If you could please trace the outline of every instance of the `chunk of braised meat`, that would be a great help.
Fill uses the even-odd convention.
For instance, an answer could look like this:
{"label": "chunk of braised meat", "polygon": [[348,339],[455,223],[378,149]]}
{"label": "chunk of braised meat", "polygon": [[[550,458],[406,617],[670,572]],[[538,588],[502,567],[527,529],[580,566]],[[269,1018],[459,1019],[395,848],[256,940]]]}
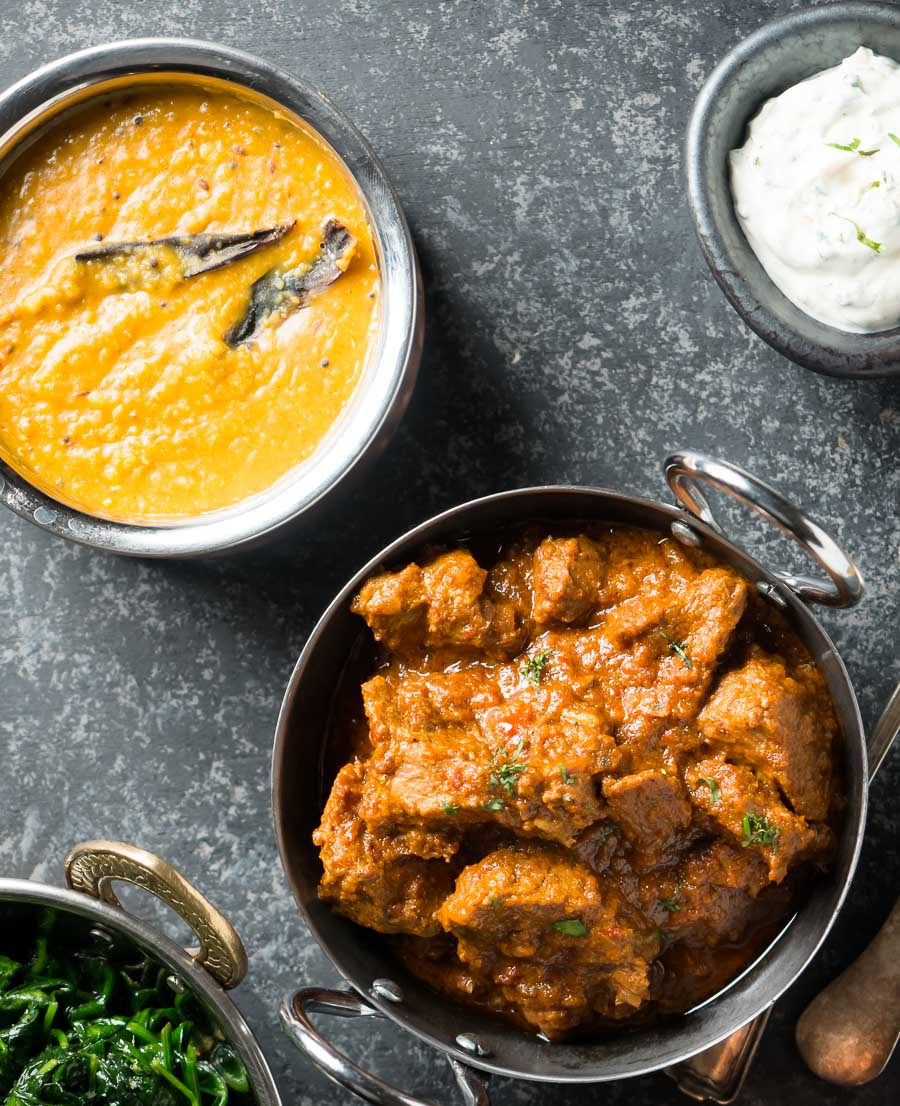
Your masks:
{"label": "chunk of braised meat", "polygon": [[595,652],[597,668],[606,691],[606,710],[619,727],[618,741],[645,744],[665,727],[692,722],[698,715],[706,692],[746,606],[747,587],[743,580],[728,569],[706,569],[692,580],[680,579],[680,592],[662,591],[630,598],[605,614]]}
{"label": "chunk of braised meat", "polygon": [[649,964],[659,950],[658,941],[650,935],[647,921],[624,897],[611,879],[595,875],[587,865],[560,850],[537,844],[495,851],[460,874],[454,891],[437,913],[441,925],[458,939],[458,958],[477,975],[491,982],[507,1007],[551,1038],[562,1034],[594,1014],[609,1016],[632,1013],[649,998]]}
{"label": "chunk of braised meat", "polygon": [[571,623],[582,620],[599,606],[605,571],[604,559],[596,544],[586,536],[570,538],[546,538],[534,552],[533,575],[533,615],[535,623],[542,625],[553,622]]}
{"label": "chunk of braised meat", "polygon": [[594,778],[616,766],[619,754],[604,717],[586,703],[559,704],[551,691],[541,694],[525,692],[500,705],[480,713],[477,721],[490,753],[486,782],[488,791],[484,806],[502,816],[508,812],[510,825],[524,833],[571,845],[578,834],[597,820],[601,813]]}
{"label": "chunk of braised meat", "polygon": [[717,840],[691,853],[665,876],[658,872],[642,876],[640,883],[640,902],[643,912],[665,935],[669,942],[679,941],[698,947],[737,942],[755,918],[754,902],[768,883],[767,865],[754,853],[722,840]]}
{"label": "chunk of braised meat", "polygon": [[725,837],[758,855],[768,867],[770,881],[781,882],[789,869],[802,861],[821,857],[831,846],[831,833],[827,826],[807,823],[806,819],[791,812],[783,803],[776,787],[748,766],[731,764],[719,758],[708,758],[689,765],[684,777],[694,806]]}
{"label": "chunk of braised meat", "polygon": [[502,701],[498,686],[485,669],[474,667],[455,672],[437,673],[390,672],[385,676],[375,676],[362,685],[362,697],[372,745],[376,746],[398,736],[412,737],[450,728],[472,726],[476,720],[476,713]]}
{"label": "chunk of braised meat", "polygon": [[[319,895],[341,913],[363,926],[385,933],[405,933],[430,937],[441,931],[434,914],[453,888],[453,870],[444,860],[426,860],[409,853],[409,845],[414,844],[423,852],[429,851],[426,834],[419,830],[412,840],[400,835],[372,835],[357,812],[367,768],[362,762],[354,761],[344,766],[338,774],[313,840],[319,848],[324,871],[319,887]],[[446,846],[438,836],[430,844],[431,855],[440,855]]]}
{"label": "chunk of braised meat", "polygon": [[657,533],[629,529],[625,530],[613,530],[597,542],[604,552],[606,563],[606,571],[601,599],[603,607],[611,607],[639,595],[661,590],[678,593],[683,585],[696,577],[698,571],[691,556],[671,539],[660,539]]}
{"label": "chunk of braised meat", "polygon": [[745,665],[725,675],[699,716],[699,730],[706,741],[722,748],[729,758],[746,762],[777,783],[795,812],[813,820],[825,820],[830,805],[832,748],[838,724],[822,676],[811,666],[795,675],[790,673],[782,660],[755,649]]}
{"label": "chunk of braised meat", "polygon": [[[361,814],[373,832],[389,832],[419,826],[453,834],[475,825],[497,823],[523,834],[573,844],[576,835],[599,818],[600,808],[592,778],[612,765],[617,755],[615,743],[599,714],[582,704],[556,704],[553,697],[528,690],[494,706],[482,684],[483,673],[466,671],[405,678],[398,686],[379,676],[364,687],[364,699],[375,746],[368,768]],[[462,691],[468,681],[472,689],[468,703],[463,702]]]}
{"label": "chunk of braised meat", "polygon": [[616,779],[607,777],[603,780],[602,789],[612,820],[620,827],[633,849],[633,860],[636,867],[647,868],[667,862],[684,846],[685,834],[692,822],[692,808],[679,779],[656,770],[646,770]]}
{"label": "chunk of braised meat", "polygon": [[383,574],[366,581],[350,608],[365,619],[377,640],[396,655],[409,656],[419,650],[462,649],[503,656],[515,653],[523,644],[528,632],[528,612],[519,608],[519,598],[506,598],[496,589],[492,599],[486,592],[488,574],[467,550],[456,550],[437,557],[423,568],[413,564],[396,573]]}

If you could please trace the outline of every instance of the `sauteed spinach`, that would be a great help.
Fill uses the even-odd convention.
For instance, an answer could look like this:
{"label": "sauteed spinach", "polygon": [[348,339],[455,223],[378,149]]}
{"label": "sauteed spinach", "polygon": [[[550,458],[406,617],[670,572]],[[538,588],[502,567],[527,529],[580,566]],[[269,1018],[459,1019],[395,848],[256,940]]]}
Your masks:
{"label": "sauteed spinach", "polygon": [[5,1106],[235,1106],[249,1106],[249,1079],[241,1061],[188,990],[181,993],[167,968],[132,947],[125,957],[98,934],[91,944],[74,943],[58,928],[56,911],[46,910],[38,914],[33,937],[4,936],[0,961],[0,1102]]}

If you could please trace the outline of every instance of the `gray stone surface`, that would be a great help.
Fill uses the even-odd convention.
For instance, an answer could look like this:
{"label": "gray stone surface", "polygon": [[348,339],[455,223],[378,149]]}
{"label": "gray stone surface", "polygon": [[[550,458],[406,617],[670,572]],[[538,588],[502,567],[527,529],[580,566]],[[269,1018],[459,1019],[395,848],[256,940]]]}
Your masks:
{"label": "gray stone surface", "polygon": [[[9,514],[0,518],[0,873],[59,883],[63,853],[76,840],[103,835],[135,841],[179,864],[233,919],[250,949],[252,977],[236,996],[268,1053],[288,1103],[350,1102],[294,1055],[274,1026],[277,996],[296,983],[333,983],[335,975],[295,915],[274,850],[268,799],[269,748],[280,695],[305,636],[331,594],[358,564],[394,535],[440,508],[493,490],[542,481],[582,481],[660,497],[660,461],[671,446],[686,445],[713,451],[764,474],[806,505],[858,556],[870,589],[856,612],[826,614],[871,723],[899,676],[900,387],[886,383],[854,384],[818,378],[780,359],[742,326],[712,282],[696,247],[679,177],[682,135],[693,96],[721,53],[761,22],[795,5],[773,2],[436,1],[160,0],[0,0],[0,81],[12,82],[39,64],[83,45],[143,34],[190,34],[252,49],[317,83],[351,114],[379,152],[402,197],[420,250],[428,292],[427,352],[412,408],[393,444],[358,490],[333,502],[317,524],[261,553],[216,563],[156,564],[112,559],[58,542]],[[895,756],[872,791],[873,813],[860,871],[834,934],[799,985],[779,1004],[743,1102],[873,1106],[900,1099],[900,1063],[869,1088],[843,1092],[814,1081],[793,1049],[792,1026],[809,996],[857,953],[877,929],[897,892],[900,760]],[[335,1024],[335,1035],[355,1054],[413,1091],[453,1098],[444,1061],[397,1033]],[[664,1103],[677,1097],[664,1076],[599,1089],[493,1083],[498,1106]],[[747,528],[771,561],[786,556],[781,543]]]}

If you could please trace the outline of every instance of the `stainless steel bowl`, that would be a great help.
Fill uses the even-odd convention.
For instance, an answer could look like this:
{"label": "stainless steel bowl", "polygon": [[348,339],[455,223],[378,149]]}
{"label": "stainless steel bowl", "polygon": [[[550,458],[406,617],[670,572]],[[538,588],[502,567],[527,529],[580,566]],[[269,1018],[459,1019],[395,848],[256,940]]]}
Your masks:
{"label": "stainless steel bowl", "polygon": [[327,141],[343,161],[358,184],[373,230],[382,283],[380,332],[368,369],[340,418],[313,456],[266,491],[226,509],[170,524],[134,525],[102,520],[73,509],[49,497],[0,461],[0,503],[49,532],[83,544],[118,553],[151,557],[195,557],[237,550],[264,539],[298,518],[381,448],[395,429],[411,395],[421,353],[424,321],[421,280],[412,240],[397,198],[372,149],[350,121],[319,90],[268,62],[245,53],[206,42],[176,39],[137,39],[95,47],[67,56],[38,70],[0,95],[0,176],[34,137],[63,113],[90,98],[132,85],[174,81],[225,87],[299,117]]}
{"label": "stainless steel bowl", "polygon": [[[0,878],[0,933],[7,926],[34,926],[38,911],[48,908],[63,914],[75,938],[83,928],[85,944],[90,940],[90,931],[99,925],[121,947],[136,946],[170,969],[181,985],[189,989],[240,1056],[249,1075],[252,1091],[259,1106],[281,1106],[280,1096],[267,1063],[249,1027],[225,992],[239,984],[247,972],[247,958],[239,938],[227,920],[175,869],[152,854],[129,845],[108,841],[90,841],[76,847],[64,861],[69,890],[30,881]],[[185,950],[147,923],[123,910],[111,886],[116,882],[131,883],[157,896],[177,913],[198,937],[199,949]]]}
{"label": "stainless steel bowl", "polygon": [[[487,1095],[471,1068],[518,1078],[556,1083],[590,1083],[640,1075],[663,1067],[671,1070],[683,1088],[724,1101],[739,1084],[774,1000],[795,981],[828,933],[843,902],[855,868],[865,822],[867,785],[866,742],[853,689],[839,653],[805,602],[849,606],[861,598],[862,582],[854,565],[822,529],[769,486],[736,467],[696,453],[673,454],[665,464],[668,480],[683,509],[602,489],[549,486],[505,492],[459,506],[414,528],[361,568],[334,599],[309,638],[289,683],[278,722],[273,757],[273,801],[276,833],[283,866],[304,920],[353,991],[303,990],[286,998],[281,1015],[297,1045],[333,1078],[371,1101],[397,1106],[424,1106],[421,1102],[383,1084],[343,1054],[313,1025],[310,1014],[383,1015],[444,1053],[452,1063],[468,1103],[487,1103]],[[654,530],[688,546],[700,546],[740,571],[766,599],[783,612],[812,653],[829,684],[841,722],[847,809],[833,866],[774,943],[713,1000],[676,1019],[588,1042],[550,1043],[439,995],[404,970],[378,937],[335,913],[316,893],[322,867],[310,836],[319,820],[336,768],[325,744],[333,694],[347,660],[368,631],[349,610],[351,597],[370,574],[408,562],[425,548],[451,544],[475,535],[497,536],[528,522],[574,522],[580,520],[635,526]],[[723,533],[699,487],[702,481],[728,493],[792,536],[826,573],[821,579],[769,571]]]}
{"label": "stainless steel bowl", "polygon": [[802,366],[832,377],[877,378],[900,374],[900,327],[875,334],[849,334],[811,318],[791,302],[773,283],[752,250],[738,222],[732,201],[728,153],[743,144],[747,124],[765,101],[818,72],[834,66],[863,44],[900,62],[900,9],[894,4],[848,2],[803,9],[762,27],[733,49],[713,71],[698,96],[688,127],[685,158],[688,198],[702,252],[725,295],[746,324],[779,352]]}

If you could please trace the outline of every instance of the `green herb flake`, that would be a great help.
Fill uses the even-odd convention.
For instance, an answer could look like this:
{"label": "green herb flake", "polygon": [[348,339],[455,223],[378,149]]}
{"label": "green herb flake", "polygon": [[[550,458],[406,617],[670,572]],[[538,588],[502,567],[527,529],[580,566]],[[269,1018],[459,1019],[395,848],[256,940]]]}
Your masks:
{"label": "green herb flake", "polygon": [[869,150],[864,150],[860,149],[860,140],[858,137],[853,139],[849,144],[831,143],[825,143],[826,146],[845,152],[856,153],[860,156],[869,157],[880,152],[880,148],[876,148]]}
{"label": "green herb flake", "polygon": [[519,777],[527,769],[527,761],[522,759],[522,754],[526,746],[526,741],[523,737],[519,742],[511,754],[503,750],[498,750],[493,754],[489,767],[489,784],[493,790],[502,789],[512,796],[517,796]]}
{"label": "green herb flake", "polygon": [[522,673],[528,681],[536,688],[540,686],[544,670],[550,659],[551,655],[551,650],[547,649],[536,654],[527,660],[521,669]]}
{"label": "green herb flake", "polygon": [[597,835],[598,843],[601,844],[605,843],[612,834],[615,833],[618,828],[615,823],[610,821],[605,823],[598,828]]}
{"label": "green herb flake", "polygon": [[679,642],[672,637],[664,629],[659,629],[656,633],[668,642],[668,649],[681,660],[685,667],[692,671],[694,666],[686,650],[686,642]]}
{"label": "green herb flake", "polygon": [[826,143],[826,146],[846,152],[856,152],[860,145],[861,141],[858,137],[852,139],[849,144],[830,143]]}
{"label": "green herb flake", "polygon": [[496,797],[491,799],[485,804],[484,809],[488,811],[496,812],[504,809],[506,804],[503,799]]}
{"label": "green herb flake", "polygon": [[680,911],[681,907],[677,900],[677,895],[673,895],[671,898],[659,901],[658,905],[663,909],[671,913]]}
{"label": "green herb flake", "polygon": [[710,777],[699,777],[699,782],[705,783],[709,787],[710,793],[710,803],[717,803],[721,801],[722,797],[721,789],[715,779]]}
{"label": "green herb flake", "polygon": [[751,811],[745,814],[741,824],[744,837],[741,843],[742,847],[746,848],[752,845],[766,846],[771,847],[773,854],[777,854],[778,848],[778,841],[781,831],[780,827],[772,825],[767,816],[761,816]]}
{"label": "green herb flake", "polygon": [[652,933],[649,935],[659,942],[663,949],[670,943],[670,939],[660,928],[656,928],[650,932]]}
{"label": "green herb flake", "polygon": [[898,146],[900,146],[900,138],[895,134],[891,132],[888,132],[888,137]]}
{"label": "green herb flake", "polygon": [[461,808],[457,805],[449,802],[441,804],[441,808],[444,814],[450,815],[454,815],[458,813]]}
{"label": "green herb flake", "polygon": [[569,774],[565,765],[560,763],[559,770],[562,781],[567,786],[575,783],[575,778]]}
{"label": "green herb flake", "polygon": [[835,212],[830,212],[831,215],[853,226],[855,230],[857,241],[879,254],[882,249],[882,244],[867,237],[861,227],[853,220],[846,217],[842,216]]}
{"label": "green herb flake", "polygon": [[881,180],[876,180],[871,182],[867,185],[860,189],[859,196],[860,198],[866,193],[874,189],[879,188],[881,184]]}
{"label": "green herb flake", "polygon": [[553,926],[556,931],[568,936],[577,937],[586,937],[588,934],[588,929],[581,920],[577,918],[556,921]]}

